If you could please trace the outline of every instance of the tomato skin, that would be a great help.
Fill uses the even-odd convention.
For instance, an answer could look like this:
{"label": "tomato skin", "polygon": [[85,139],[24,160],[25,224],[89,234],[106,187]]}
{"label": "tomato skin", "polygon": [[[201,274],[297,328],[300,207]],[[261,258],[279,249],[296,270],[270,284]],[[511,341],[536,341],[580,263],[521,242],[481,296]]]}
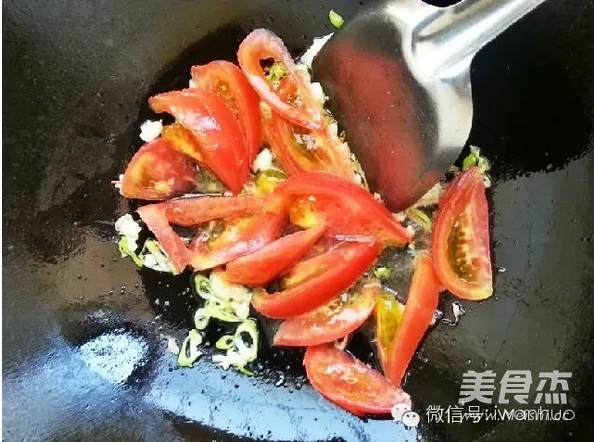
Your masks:
{"label": "tomato skin", "polygon": [[381,246],[375,242],[369,243],[344,243],[325,253],[332,265],[323,271],[316,274],[310,275],[306,278],[301,278],[299,282],[280,292],[269,294],[262,290],[257,290],[252,299],[252,306],[263,315],[277,319],[285,319],[308,312],[328,301],[354,284],[361,275],[365,271],[371,266],[379,254]]}
{"label": "tomato skin", "polygon": [[286,320],[281,324],[274,338],[273,345],[280,346],[309,346],[322,344],[340,339],[357,329],[365,322],[374,309],[376,296],[380,293],[381,285],[376,279],[363,283],[361,288],[355,290],[354,294],[348,294],[349,300],[343,303],[341,295],[312,311]]}
{"label": "tomato skin", "polygon": [[[263,121],[265,137],[276,157],[287,174],[292,175],[315,170],[328,171],[354,181],[354,173],[351,167],[349,151],[336,135],[332,134],[329,128],[324,130],[312,131],[304,130],[294,125],[269,109],[267,112],[263,112]],[[296,136],[308,139],[311,146],[306,147],[297,142]]]}
{"label": "tomato skin", "polygon": [[208,89],[222,97],[229,108],[236,116],[244,138],[244,144],[247,150],[248,164],[252,163],[262,144],[262,128],[258,94],[253,89],[242,70],[231,62],[219,60],[200,66],[193,66],[191,70],[192,79],[199,87]]}
{"label": "tomato skin", "polygon": [[314,228],[294,233],[281,238],[263,247],[259,250],[249,255],[241,257],[227,264],[224,276],[229,282],[251,286],[265,286],[302,257],[322,235],[326,229],[326,225],[319,225]]}
{"label": "tomato skin", "polygon": [[410,397],[399,388],[390,383],[385,377],[362,362],[349,355],[345,352],[328,345],[310,346],[305,353],[304,362],[308,379],[311,383],[325,398],[346,410],[358,416],[366,414],[388,414],[395,404],[402,403],[411,404]]}
{"label": "tomato skin", "polygon": [[[267,29],[255,29],[241,43],[238,50],[238,60],[249,81],[260,97],[284,118],[302,127],[312,130],[321,130],[325,125],[323,109],[320,103],[316,101],[311,91],[309,80],[303,72],[298,69],[284,44],[280,38]],[[284,63],[289,77],[295,88],[299,100],[292,100],[303,103],[299,107],[293,104],[288,99],[283,100],[276,91],[274,91],[266,77],[260,62],[269,58]]]}
{"label": "tomato skin", "polygon": [[[492,282],[492,272],[489,243],[488,206],[485,193],[485,188],[481,171],[476,167],[471,167],[457,177],[447,190],[439,206],[435,219],[432,237],[432,253],[436,272],[444,286],[451,292],[461,298],[472,300],[481,300],[490,297],[493,291]],[[456,250],[451,236],[460,231],[458,238],[463,237],[464,243],[458,246],[468,249],[463,253],[463,257],[471,271],[473,278],[463,278],[454,266],[452,261],[459,258],[455,256]]]}
{"label": "tomato skin", "polygon": [[421,253],[417,258],[408,298],[404,308],[403,316],[390,347],[387,361],[382,361],[386,369],[385,374],[393,384],[400,385],[406,370],[420,342],[431,323],[438,304],[439,294],[441,286],[433,267],[432,258],[426,253]]}
{"label": "tomato skin", "polygon": [[189,254],[185,244],[181,238],[175,232],[168,223],[164,208],[161,204],[153,204],[140,207],[137,211],[141,218],[154,235],[178,272],[182,272],[188,264]]}
{"label": "tomato skin", "polygon": [[206,250],[196,245],[197,251],[193,252],[190,258],[190,263],[195,270],[199,271],[213,268],[227,263],[238,258],[255,252],[276,239],[281,234],[285,221],[286,217],[284,213],[273,213],[263,212],[246,221],[228,241],[220,241],[218,245],[212,250]]}
{"label": "tomato skin", "polygon": [[187,157],[176,151],[170,143],[159,139],[157,139],[143,145],[135,154],[129,164],[122,179],[121,193],[125,198],[148,200],[163,200],[192,191],[197,185],[197,172],[195,167]]}
{"label": "tomato skin", "polygon": [[279,201],[284,202],[293,201],[301,196],[314,197],[329,227],[329,234],[337,235],[373,236],[383,245],[402,245],[412,240],[411,235],[393,216],[386,207],[379,202],[365,189],[339,176],[327,172],[314,171],[292,176],[276,187],[275,193],[280,196]]}
{"label": "tomato skin", "polygon": [[173,199],[163,203],[168,221],[172,224],[185,227],[197,226],[208,221],[235,216],[243,216],[251,214],[264,209],[264,199],[252,196],[246,195],[244,196],[230,197],[208,196],[198,196]]}
{"label": "tomato skin", "polygon": [[220,180],[236,194],[240,192],[244,184],[249,178],[249,163],[241,131],[237,120],[233,114],[228,108],[224,100],[210,90],[192,88],[178,91],[173,91],[157,95],[149,99],[150,106],[156,113],[169,112],[180,123],[193,134],[200,148],[200,152],[192,157],[198,162],[205,165],[214,172]]}

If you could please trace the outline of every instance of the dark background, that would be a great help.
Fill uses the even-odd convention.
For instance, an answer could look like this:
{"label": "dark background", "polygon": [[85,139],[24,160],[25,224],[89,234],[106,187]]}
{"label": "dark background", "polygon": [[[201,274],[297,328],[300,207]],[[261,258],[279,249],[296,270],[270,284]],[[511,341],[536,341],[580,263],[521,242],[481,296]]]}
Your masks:
{"label": "dark background", "polygon": [[[219,369],[204,359],[192,370],[177,370],[174,356],[166,351],[167,336],[183,337],[189,325],[188,307],[195,301],[171,282],[136,270],[132,263],[118,258],[112,223],[130,208],[111,185],[139,144],[138,127],[149,115],[145,100],[151,94],[187,84],[190,66],[217,58],[231,58],[240,40],[257,25],[274,29],[297,54],[315,38],[331,31],[326,14],[332,7],[348,20],[365,2],[337,1],[109,1],[8,1],[3,2],[3,441],[221,441],[238,437],[278,440],[415,440],[418,434],[388,420],[360,420],[334,407],[304,383],[298,354],[266,351],[256,380]],[[426,440],[468,441],[529,440],[589,440],[593,431],[594,245],[594,3],[586,0],[550,0],[483,50],[472,65],[475,117],[470,143],[480,146],[493,161],[492,242],[495,265],[506,270],[496,275],[495,296],[484,303],[462,302],[468,313],[458,327],[438,326],[426,340],[405,384],[420,412],[430,405],[452,405],[457,401],[463,371],[492,369],[501,376],[506,369],[572,371],[569,406],[576,411],[576,419],[568,423],[503,422],[498,424],[421,426],[419,433]],[[86,350],[107,332],[115,346],[90,359]],[[112,383],[89,369],[89,364],[107,364]],[[136,361],[133,371],[121,361]]]}

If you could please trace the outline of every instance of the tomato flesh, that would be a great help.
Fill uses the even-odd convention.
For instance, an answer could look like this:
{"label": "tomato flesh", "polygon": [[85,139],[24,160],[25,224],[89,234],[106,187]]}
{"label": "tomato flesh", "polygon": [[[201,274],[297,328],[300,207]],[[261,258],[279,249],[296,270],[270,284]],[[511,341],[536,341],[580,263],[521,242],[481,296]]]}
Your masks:
{"label": "tomato flesh", "polygon": [[193,81],[201,88],[206,88],[217,94],[224,99],[227,106],[236,117],[242,132],[248,156],[248,163],[251,164],[260,149],[262,142],[262,128],[259,103],[259,97],[252,87],[241,69],[233,63],[226,61],[214,61],[205,65],[192,67],[191,72]]}
{"label": "tomato flesh", "polygon": [[151,204],[139,208],[137,211],[141,218],[153,233],[159,242],[163,250],[167,255],[178,272],[182,272],[188,264],[189,254],[186,246],[182,239],[175,232],[170,226],[165,213],[164,207],[160,204]]}
{"label": "tomato flesh", "polygon": [[327,228],[324,224],[313,228],[288,235],[273,242],[263,247],[259,250],[249,255],[240,258],[227,264],[224,277],[230,282],[252,286],[264,286],[273,280],[281,273],[301,258],[321,236]]}
{"label": "tomato flesh", "polygon": [[297,276],[298,282],[283,291],[269,294],[262,290],[257,290],[252,299],[252,304],[257,311],[266,316],[278,319],[284,319],[310,311],[321,305],[347,289],[356,282],[363,272],[371,266],[379,254],[380,246],[377,242],[365,243],[356,243],[343,243],[324,254],[329,266],[323,271],[318,270],[314,273],[310,269],[314,267],[299,263],[295,266],[308,267],[307,276],[303,277]]}
{"label": "tomato flesh", "polygon": [[432,238],[432,252],[436,272],[444,286],[454,294],[463,299],[476,300],[486,299],[492,295],[492,271],[489,244],[488,209],[482,173],[477,167],[472,167],[460,175],[450,186],[439,205]]}
{"label": "tomato flesh", "polygon": [[192,88],[183,90],[164,93],[150,98],[149,103],[152,109],[158,113],[167,112],[174,116],[178,122],[191,132],[200,147],[200,152],[192,157],[198,162],[209,168],[233,193],[240,193],[244,183],[249,179],[249,164],[242,134],[235,116],[228,108],[224,100],[210,90]]}
{"label": "tomato flesh", "polygon": [[351,167],[348,148],[340,140],[336,135],[331,134],[329,129],[314,131],[309,131],[293,124],[272,111],[264,112],[264,130],[267,141],[284,170],[290,175],[316,170],[332,172],[353,181],[354,173]]}
{"label": "tomato flesh", "polygon": [[[252,86],[263,100],[284,118],[302,127],[312,130],[321,130],[325,125],[323,114],[323,109],[320,103],[316,101],[310,88],[310,82],[307,74],[298,69],[284,44],[280,38],[267,29],[255,29],[241,43],[237,54],[239,63]],[[271,59],[277,62],[282,62],[287,70],[286,75],[294,86],[294,96],[281,98],[273,83],[267,80],[261,61]]]}
{"label": "tomato flesh", "polygon": [[210,269],[222,265],[241,257],[255,252],[276,239],[281,233],[285,220],[285,214],[274,214],[263,212],[252,217],[237,220],[228,227],[218,238],[206,243],[206,249],[202,248],[192,254],[189,262],[196,271]]}
{"label": "tomato flesh", "polygon": [[389,353],[398,327],[402,320],[404,306],[397,301],[393,295],[387,293],[383,293],[377,297],[375,306],[376,328],[376,344],[382,369],[386,372],[388,368],[387,362]]}
{"label": "tomato flesh", "polygon": [[156,139],[142,146],[132,158],[123,176],[121,184],[121,194],[127,198],[147,200],[163,200],[189,192],[195,189],[197,182],[197,172],[195,167],[188,158],[175,150],[171,143],[160,139]]}
{"label": "tomato flesh", "polygon": [[304,357],[304,363],[309,381],[324,397],[342,408],[359,416],[366,414],[388,414],[395,404],[403,403],[411,405],[410,396],[394,385],[378,372],[344,352],[328,345],[308,347]]}
{"label": "tomato flesh", "polygon": [[363,283],[358,287],[347,293],[341,294],[327,303],[310,312],[285,320],[280,326],[274,338],[273,345],[282,346],[311,346],[338,340],[359,328],[367,319],[374,309],[375,300],[380,291],[381,286],[378,280],[371,280]]}
{"label": "tomato flesh", "polygon": [[408,298],[403,311],[402,318],[388,351],[387,361],[383,361],[386,375],[394,385],[400,385],[409,364],[419,344],[432,321],[437,307],[441,285],[433,268],[433,261],[427,253],[421,253],[417,258]]}
{"label": "tomato flesh", "polygon": [[314,204],[315,210],[323,213],[323,217],[329,226],[329,234],[340,235],[370,236],[375,238],[383,245],[401,245],[411,241],[411,235],[393,216],[386,207],[379,202],[365,189],[337,175],[319,171],[315,171],[292,176],[276,187],[275,193],[281,197],[280,201],[285,203],[297,200],[301,197],[305,197]]}
{"label": "tomato flesh", "polygon": [[262,198],[247,195],[235,197],[200,196],[180,198],[171,200],[164,203],[166,213],[168,221],[172,224],[186,227],[197,226],[208,221],[231,217],[244,216],[252,214],[263,209],[264,205],[264,201]]}

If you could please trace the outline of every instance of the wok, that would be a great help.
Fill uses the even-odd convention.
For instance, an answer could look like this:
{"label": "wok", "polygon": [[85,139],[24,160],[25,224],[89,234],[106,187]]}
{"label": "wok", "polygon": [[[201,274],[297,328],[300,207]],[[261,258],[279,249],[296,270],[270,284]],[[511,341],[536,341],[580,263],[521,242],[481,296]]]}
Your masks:
{"label": "wok", "polygon": [[[462,302],[468,313],[456,328],[441,324],[426,338],[405,385],[421,415],[429,405],[455,405],[464,371],[504,370],[572,371],[567,405],[576,411],[573,421],[506,421],[475,424],[429,424],[423,415],[420,427],[408,429],[390,420],[358,419],[327,402],[305,382],[299,351],[265,350],[255,379],[224,371],[204,359],[192,369],[176,369],[175,356],[167,351],[167,336],[182,337],[189,326],[189,310],[195,303],[183,284],[157,277],[120,259],[114,243],[113,221],[132,208],[111,185],[139,145],[139,124],[151,115],[145,101],[153,93],[186,86],[191,65],[219,58],[232,59],[240,40],[254,27],[268,27],[282,37],[296,54],[315,37],[331,32],[327,11],[334,8],[348,19],[367,3],[351,1],[141,1],[45,1],[3,1],[3,372],[3,441],[198,441],[273,440],[294,441],[335,440],[354,441],[423,440],[432,441],[587,440],[593,434],[594,264],[594,2],[579,0],[548,1],[483,50],[473,63],[475,114],[469,144],[480,146],[493,163],[491,192],[492,251],[497,269],[494,297],[483,303]],[[370,343],[357,339],[351,347],[359,355],[370,352]]]}

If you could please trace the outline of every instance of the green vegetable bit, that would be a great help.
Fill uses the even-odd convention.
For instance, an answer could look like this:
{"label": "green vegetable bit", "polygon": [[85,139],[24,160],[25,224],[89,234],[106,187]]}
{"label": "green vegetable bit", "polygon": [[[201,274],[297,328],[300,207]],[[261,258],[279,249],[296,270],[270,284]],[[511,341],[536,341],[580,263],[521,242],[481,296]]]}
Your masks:
{"label": "green vegetable bit", "polygon": [[120,252],[122,259],[129,256],[139,268],[143,268],[143,261],[134,251],[129,248],[128,243],[128,238],[125,236],[123,236],[118,243],[118,248]]}
{"label": "green vegetable bit", "polygon": [[333,10],[330,10],[329,14],[329,18],[330,22],[334,27],[338,29],[339,28],[344,24],[344,20],[342,16],[337,13]]}
{"label": "green vegetable bit", "polygon": [[374,270],[374,275],[378,278],[382,279],[386,279],[390,277],[392,275],[392,271],[390,268],[386,267],[379,267]]}
{"label": "green vegetable bit", "polygon": [[411,220],[417,224],[422,228],[427,231],[431,231],[432,224],[431,220],[428,215],[423,212],[423,211],[416,207],[413,207],[406,209],[405,213]]}
{"label": "green vegetable bit", "polygon": [[266,77],[270,81],[274,82],[278,82],[287,74],[287,69],[284,63],[278,61],[273,63],[273,64],[270,68]]}
{"label": "green vegetable bit", "polygon": [[217,349],[222,350],[227,350],[233,347],[235,340],[235,336],[233,335],[224,335],[217,341],[215,345]]}
{"label": "green vegetable bit", "polygon": [[183,342],[180,351],[178,355],[178,365],[184,367],[192,367],[194,362],[203,354],[198,348],[202,342],[202,335],[196,330],[193,328]]}
{"label": "green vegetable bit", "polygon": [[487,172],[490,168],[489,161],[484,157],[480,155],[480,149],[474,146],[470,146],[470,154],[464,158],[462,165],[462,169],[466,170],[473,166],[478,166],[483,174]]}

